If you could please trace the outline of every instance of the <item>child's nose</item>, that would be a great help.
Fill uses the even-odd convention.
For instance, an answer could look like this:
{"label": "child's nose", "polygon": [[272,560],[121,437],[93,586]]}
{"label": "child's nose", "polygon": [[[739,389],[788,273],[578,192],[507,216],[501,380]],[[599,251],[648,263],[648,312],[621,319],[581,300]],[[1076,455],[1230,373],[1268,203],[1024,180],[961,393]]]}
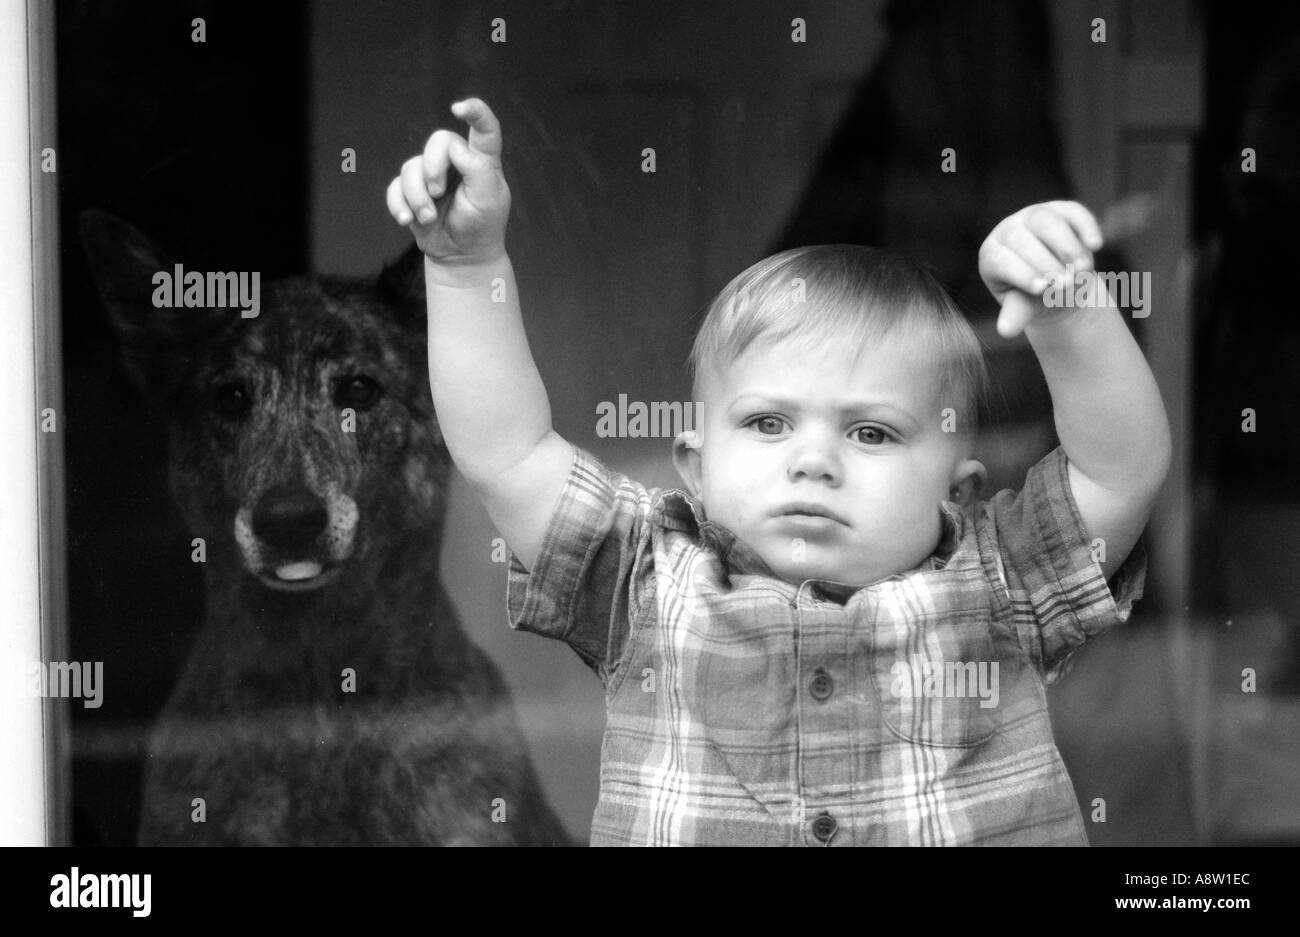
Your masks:
{"label": "child's nose", "polygon": [[792,455],[787,474],[792,482],[801,478],[837,483],[841,477],[842,467],[833,440],[818,438],[801,441]]}

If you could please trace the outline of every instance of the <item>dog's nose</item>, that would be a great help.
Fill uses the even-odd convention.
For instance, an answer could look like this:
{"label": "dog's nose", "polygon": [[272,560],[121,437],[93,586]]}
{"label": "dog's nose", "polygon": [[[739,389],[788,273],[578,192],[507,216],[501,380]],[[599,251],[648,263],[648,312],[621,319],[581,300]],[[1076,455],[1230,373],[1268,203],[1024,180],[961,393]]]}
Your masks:
{"label": "dog's nose", "polygon": [[313,544],[326,526],[328,515],[324,502],[305,487],[298,485],[281,485],[267,491],[259,500],[252,519],[253,530],[256,536],[269,545],[286,550],[305,548]]}

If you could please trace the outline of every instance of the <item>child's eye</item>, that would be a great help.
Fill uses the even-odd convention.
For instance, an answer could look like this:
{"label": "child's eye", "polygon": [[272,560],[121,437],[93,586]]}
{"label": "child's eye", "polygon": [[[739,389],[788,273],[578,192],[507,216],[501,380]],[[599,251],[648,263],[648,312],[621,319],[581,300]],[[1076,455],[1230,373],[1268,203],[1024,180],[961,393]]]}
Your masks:
{"label": "child's eye", "polygon": [[889,434],[879,427],[873,426],[862,426],[854,431],[858,441],[870,445],[880,445],[889,441]]}
{"label": "child's eye", "polygon": [[755,427],[761,435],[777,435],[783,430],[785,423],[783,419],[773,416],[760,416],[749,421],[744,425]]}

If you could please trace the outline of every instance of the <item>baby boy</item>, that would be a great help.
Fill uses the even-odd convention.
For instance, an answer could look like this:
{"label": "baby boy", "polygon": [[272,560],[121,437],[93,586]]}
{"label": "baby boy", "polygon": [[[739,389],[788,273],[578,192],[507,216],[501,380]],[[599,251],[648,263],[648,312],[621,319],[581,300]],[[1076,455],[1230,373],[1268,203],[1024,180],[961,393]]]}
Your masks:
{"label": "baby boy", "polygon": [[1074,309],[1043,301],[1067,268],[1088,272],[1102,238],[1092,214],[1075,202],[1051,202],[1022,209],[996,226],[980,250],[980,273],[1001,306],[1000,334],[1026,334],[1048,381],[1060,445],[1031,468],[1021,489],[978,498],[987,471],[972,454],[987,381],[979,340],[941,286],[922,266],[886,252],[847,244],[799,248],[765,259],[738,275],[711,304],[693,350],[694,399],[703,402],[702,424],[674,439],[673,455],[684,489],[648,489],[558,436],[527,342],[504,236],[511,197],[501,169],[501,126],[484,101],[471,97],[451,109],[468,124],[468,138],[440,129],[390,184],[387,207],[425,252],[431,392],[449,452],[512,549],[507,606],[512,626],[566,641],[602,679],[608,706],[592,844],[896,845],[1087,844],[1083,818],[1051,732],[1044,689],[1083,640],[1127,618],[1144,585],[1145,554],[1140,537],[1170,461],[1169,430],[1158,387],[1118,310],[1108,303]]}

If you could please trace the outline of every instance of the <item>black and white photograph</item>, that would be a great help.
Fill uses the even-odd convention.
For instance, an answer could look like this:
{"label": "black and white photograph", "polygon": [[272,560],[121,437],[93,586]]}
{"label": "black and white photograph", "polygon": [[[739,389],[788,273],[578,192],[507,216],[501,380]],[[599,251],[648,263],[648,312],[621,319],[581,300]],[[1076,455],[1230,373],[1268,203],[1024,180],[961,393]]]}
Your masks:
{"label": "black and white photograph", "polygon": [[[1300,249],[1300,6],[1213,0],[431,0],[19,0],[3,9],[4,194],[8,480],[0,543],[5,554],[3,840],[9,846],[945,846],[1214,847],[1207,861],[1131,860],[1087,886],[1098,907],[1250,910],[1249,864],[1218,849],[1300,846],[1300,396],[1294,379],[1300,336],[1286,278]],[[119,906],[149,915],[140,882],[112,891],[81,863],[31,899],[54,910]]]}

